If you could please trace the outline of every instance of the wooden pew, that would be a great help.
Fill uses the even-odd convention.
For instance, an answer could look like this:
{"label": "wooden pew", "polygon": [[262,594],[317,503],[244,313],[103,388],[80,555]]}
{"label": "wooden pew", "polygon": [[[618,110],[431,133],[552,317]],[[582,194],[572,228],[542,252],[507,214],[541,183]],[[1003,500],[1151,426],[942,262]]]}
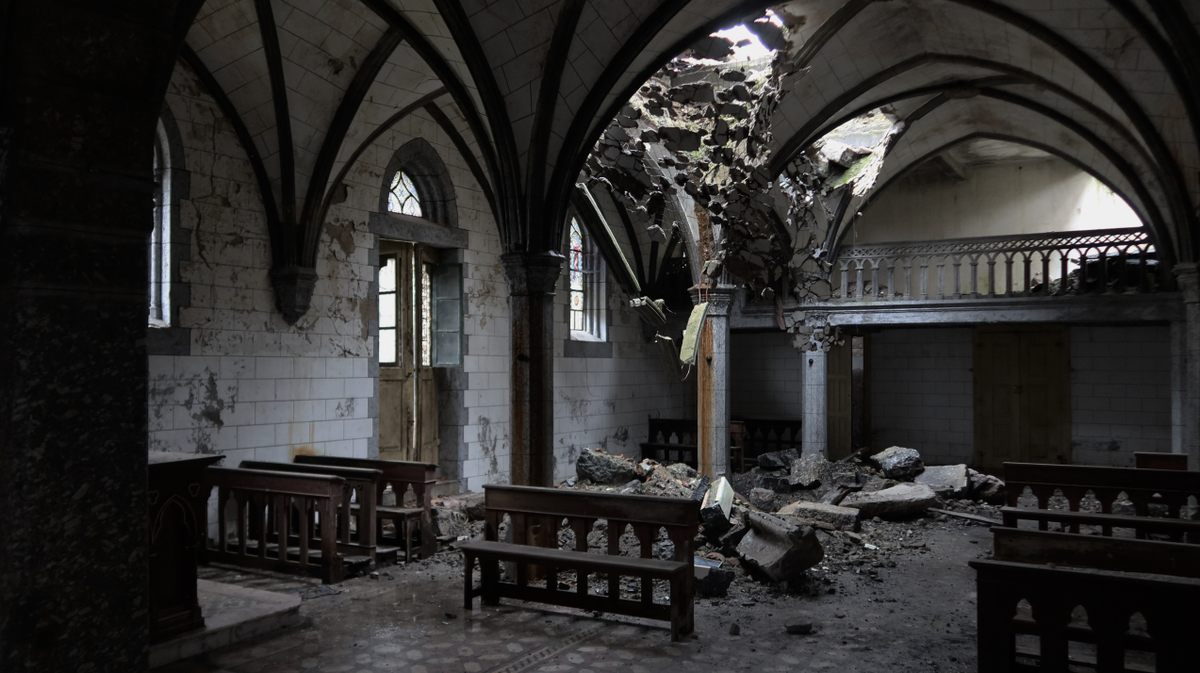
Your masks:
{"label": "wooden pew", "polygon": [[[1057,673],[1086,669],[1102,673],[1126,673],[1145,670],[1167,673],[1193,672],[1200,657],[1200,641],[1194,632],[1194,611],[1200,596],[1200,546],[1184,544],[995,527],[994,560],[970,561],[977,574],[979,673],[1012,673],[1018,671]],[[1036,637],[1040,645],[1033,651],[1018,647],[1018,637]],[[1140,614],[1148,626],[1148,633],[1135,633],[1130,618]],[[1086,613],[1087,621],[1073,621],[1072,614],[1081,606]],[[1023,600],[1030,610],[1017,609]]]}
{"label": "wooden pew", "polygon": [[[427,558],[437,552],[437,541],[434,535],[432,521],[432,501],[433,489],[436,484],[436,466],[425,463],[358,458],[298,455],[294,458],[295,463],[302,465],[318,465],[379,470],[382,474],[378,484],[376,498],[377,542],[381,544],[385,542],[404,548],[406,561],[413,560],[412,534],[415,527],[420,533],[420,558]],[[395,506],[385,506],[381,504],[387,486],[391,487],[395,497]],[[382,523],[387,520],[392,520],[396,534],[392,539],[385,538]],[[406,495],[411,490],[416,505],[405,506]]]}
{"label": "wooden pew", "polygon": [[663,464],[684,463],[698,470],[698,445],[697,422],[693,420],[648,417],[648,442],[640,443],[642,459],[650,458]]}
{"label": "wooden pew", "polygon": [[1188,464],[1188,456],[1185,454],[1158,452],[1134,452],[1135,467],[1141,469],[1158,469],[1187,470]]}
{"label": "wooden pew", "polygon": [[[344,479],[348,486],[338,507],[338,549],[345,555],[366,556],[372,564],[378,561],[376,508],[378,491],[383,472],[379,470],[322,465],[256,461],[241,461],[240,468],[283,472],[333,475]],[[394,561],[394,548],[391,554]]]}
{"label": "wooden pew", "polygon": [[[1039,530],[1048,530],[1048,523],[1055,522],[1073,532],[1079,532],[1081,525],[1099,525],[1104,535],[1111,535],[1114,528],[1131,528],[1137,537],[1163,533],[1182,540],[1185,535],[1200,542],[1200,531],[1191,520],[1179,518],[1186,508],[1190,497],[1200,498],[1200,472],[1159,469],[1126,468],[1052,464],[1004,463],[1007,505],[1001,511],[1005,526],[1016,527],[1023,520],[1036,521]],[[1137,517],[1114,515],[1112,511],[1114,501],[1123,492],[1133,504]],[[1101,513],[1080,512],[1080,502],[1089,491],[1093,494],[1101,506]],[[1049,499],[1059,491],[1068,501],[1068,511],[1048,510]],[[1039,503],[1036,509],[1018,507],[1019,500],[1028,487]],[[1165,507],[1167,517],[1152,517],[1151,504]]]}
{"label": "wooden pew", "polygon": [[766,419],[747,418],[739,419],[743,427],[744,460],[750,461],[763,453],[801,448],[803,439],[802,422],[798,420],[786,419]]}
{"label": "wooden pew", "polygon": [[[459,545],[464,554],[464,607],[470,611],[475,596],[480,596],[484,605],[497,605],[501,597],[670,621],[673,641],[693,631],[693,546],[699,523],[699,502],[687,499],[580,492],[534,487],[485,485],[486,526],[484,540],[473,540]],[[607,521],[607,553],[589,553],[587,535],[599,518]],[[672,560],[653,559],[653,547],[660,530],[664,528],[675,549]],[[640,543],[640,558],[621,555],[620,538],[630,524]],[[621,599],[620,577],[638,577],[641,581],[640,601]],[[575,537],[575,550],[558,549],[558,527],[565,518]],[[670,604],[654,603],[653,584],[656,579],[670,582]],[[589,593],[588,573],[607,574],[606,595]],[[577,582],[575,591],[559,591],[557,578],[560,571],[574,572]],[[501,561],[515,563],[515,578],[500,582]],[[499,527],[506,514],[513,543],[500,541]],[[477,559],[481,570],[481,586],[474,586],[472,574]],[[546,587],[532,586],[530,578],[544,573]]]}
{"label": "wooden pew", "polygon": [[[338,506],[348,495],[348,487],[344,479],[336,476],[211,467],[207,467],[202,488],[206,501],[213,487],[217,488],[218,508],[217,539],[207,543],[200,560],[320,576],[324,583],[335,583],[344,578],[343,556],[338,551]],[[230,541],[226,514],[231,503],[234,508],[235,541]],[[320,536],[309,524],[314,513],[320,522]]]}

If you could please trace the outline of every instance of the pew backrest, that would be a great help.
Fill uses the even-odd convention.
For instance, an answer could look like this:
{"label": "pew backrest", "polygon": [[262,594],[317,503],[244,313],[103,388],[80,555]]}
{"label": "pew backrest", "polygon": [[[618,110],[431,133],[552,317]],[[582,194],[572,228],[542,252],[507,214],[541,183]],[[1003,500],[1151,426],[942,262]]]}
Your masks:
{"label": "pew backrest", "polygon": [[1200,545],[1170,542],[1052,532],[993,526],[993,552],[995,560],[1034,564],[1044,564],[1111,571],[1157,574],[1200,579]]}
{"label": "pew backrest", "polygon": [[436,483],[436,465],[416,462],[344,457],[296,455],[293,462],[302,465],[316,465],[379,470],[381,474],[377,495],[380,500],[387,485],[391,485],[398,506],[404,501],[406,492],[411,491],[420,507],[427,508],[431,505],[433,488]]}
{"label": "pew backrest", "polygon": [[1172,518],[1178,518],[1180,510],[1188,505],[1190,497],[1200,499],[1200,472],[1168,469],[1156,469],[1005,462],[1004,467],[1007,505],[1014,508],[1027,487],[1036,498],[1040,509],[1047,509],[1050,498],[1058,491],[1067,499],[1071,511],[1078,511],[1080,503],[1089,491],[1099,502],[1104,513],[1111,513],[1114,501],[1122,492],[1129,498],[1139,516],[1148,516],[1150,502],[1160,502],[1166,505]]}
{"label": "pew backrest", "polygon": [[528,544],[533,539],[538,546],[558,547],[558,531],[564,518],[574,535],[576,551],[588,551],[588,536],[597,520],[607,521],[607,537],[606,554],[621,554],[620,540],[627,527],[631,527],[639,542],[639,555],[644,558],[652,558],[654,545],[663,529],[674,546],[674,560],[690,560],[693,555],[694,538],[699,527],[699,502],[690,499],[584,492],[538,487],[485,485],[485,540],[498,541],[500,525],[505,515],[509,517],[513,543]]}

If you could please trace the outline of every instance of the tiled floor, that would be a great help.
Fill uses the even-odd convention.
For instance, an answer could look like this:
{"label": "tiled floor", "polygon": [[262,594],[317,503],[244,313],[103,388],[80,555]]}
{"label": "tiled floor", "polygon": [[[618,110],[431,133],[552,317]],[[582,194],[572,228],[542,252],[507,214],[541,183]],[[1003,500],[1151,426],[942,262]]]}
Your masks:
{"label": "tiled floor", "polygon": [[[837,593],[808,597],[787,595],[739,576],[728,599],[697,599],[695,637],[672,645],[665,624],[595,616],[575,611],[513,603],[464,613],[461,604],[461,566],[451,552],[408,567],[382,568],[379,579],[351,579],[323,592],[305,581],[279,580],[279,589],[309,594],[301,609],[309,623],[299,629],[162,669],[161,673],[281,673],[285,672],[356,673],[403,671],[414,673],[671,673],[696,670],[775,672],[815,671],[974,672],[974,578],[965,561],[977,557],[988,536],[984,528],[950,526],[929,529],[924,536],[926,547],[896,551],[896,567],[840,574]],[[816,626],[813,636],[790,636],[783,633],[786,623],[809,620]],[[273,580],[241,576],[263,588]],[[731,635],[730,623],[738,623],[741,635]]]}

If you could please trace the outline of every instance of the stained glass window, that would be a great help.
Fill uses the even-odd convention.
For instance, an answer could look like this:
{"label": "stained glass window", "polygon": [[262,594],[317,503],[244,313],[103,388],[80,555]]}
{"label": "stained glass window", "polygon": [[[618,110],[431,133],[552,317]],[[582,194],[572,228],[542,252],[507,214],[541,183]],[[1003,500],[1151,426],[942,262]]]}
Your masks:
{"label": "stained glass window", "polygon": [[418,217],[422,217],[423,213],[418,192],[411,178],[403,171],[397,171],[393,177],[389,188],[388,203],[388,208],[390,212]]}
{"label": "stained glass window", "polygon": [[421,365],[427,367],[432,365],[431,350],[433,325],[432,304],[432,288],[430,272],[431,264],[421,264],[421,285],[420,304],[421,326]]}
{"label": "stained glass window", "polygon": [[572,217],[569,228],[568,249],[569,314],[570,338],[578,340],[600,341],[606,338],[604,285],[605,273],[601,256],[597,254],[594,244],[577,219]]}
{"label": "stained glass window", "polygon": [[167,326],[171,323],[170,306],[170,280],[171,276],[170,237],[171,216],[170,203],[171,196],[167,170],[167,158],[161,132],[156,139],[153,157],[153,173],[155,182],[154,205],[154,226],[151,233],[149,248],[149,325],[159,327]]}

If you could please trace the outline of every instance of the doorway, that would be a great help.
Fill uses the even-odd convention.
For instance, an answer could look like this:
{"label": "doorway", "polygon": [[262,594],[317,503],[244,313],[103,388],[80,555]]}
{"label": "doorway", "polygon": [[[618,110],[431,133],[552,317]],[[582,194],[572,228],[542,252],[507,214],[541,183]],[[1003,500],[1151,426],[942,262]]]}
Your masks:
{"label": "doorway", "polygon": [[415,243],[382,240],[378,280],[379,322],[379,376],[380,458],[437,464],[439,447],[437,389],[432,357],[434,334],[432,307],[434,302],[432,277],[436,272],[434,251]]}
{"label": "doorway", "polygon": [[1032,326],[1028,327],[981,327],[976,330],[974,342],[974,461],[976,468],[991,472],[999,472],[1004,461],[1055,463],[1068,463],[1071,459],[1068,330],[1059,326]]}

